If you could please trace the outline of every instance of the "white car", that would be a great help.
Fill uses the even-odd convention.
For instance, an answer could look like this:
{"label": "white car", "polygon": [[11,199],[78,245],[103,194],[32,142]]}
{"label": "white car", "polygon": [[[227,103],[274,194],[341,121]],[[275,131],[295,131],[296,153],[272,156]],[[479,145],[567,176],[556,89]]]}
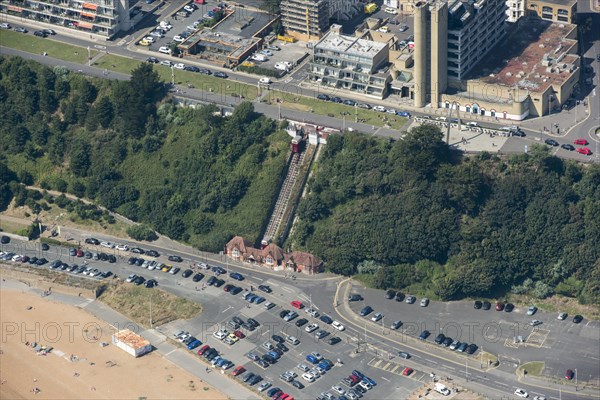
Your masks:
{"label": "white car", "polygon": [[179,35],[176,36],[172,39],[177,42],[184,42],[186,39],[183,37]]}
{"label": "white car", "polygon": [[420,303],[420,306],[423,307],[427,307],[429,303],[429,299],[427,298],[423,298]]}
{"label": "white car", "polygon": [[534,399],[535,400],[547,400],[545,396],[543,395],[539,396],[535,396]]}
{"label": "white car", "polygon": [[166,54],[171,54],[171,51],[169,47],[165,46],[161,46],[158,50],[158,52]]}
{"label": "white car", "polygon": [[227,338],[228,332],[225,330],[220,330],[218,331],[213,333],[213,336],[218,339],[221,340],[223,340],[226,336]]}
{"label": "white car", "polygon": [[155,38],[151,36],[147,36],[142,39],[143,40],[144,40],[148,42],[153,43],[155,42]]}
{"label": "white car", "polygon": [[529,396],[529,394],[524,390],[519,388],[515,390],[514,394],[518,396],[519,397],[524,398],[528,398]]}
{"label": "white car", "polygon": [[264,391],[273,385],[269,382],[264,382],[260,384],[257,391],[262,392]]}
{"label": "white car", "polygon": [[475,127],[478,125],[476,122],[469,122],[465,125]]}
{"label": "white car", "polygon": [[176,63],[173,67],[177,69],[183,70],[185,68],[185,64],[181,63]]}
{"label": "white car", "polygon": [[314,382],[316,379],[314,375],[309,372],[305,373],[302,376],[303,379],[310,383]]}
{"label": "white car", "polygon": [[559,319],[557,320],[565,320],[568,315],[567,313],[562,312],[560,313],[559,314],[557,318]]}
{"label": "white car", "polygon": [[361,381],[359,384],[363,389],[368,390],[372,389],[372,385],[371,385],[368,383],[364,381]]}
{"label": "white car", "polygon": [[381,313],[376,313],[376,315],[375,313],[371,319],[373,322],[377,322],[383,318],[383,314]]}
{"label": "white car", "polygon": [[118,244],[114,247],[118,250],[124,251],[128,251],[129,249],[130,248],[126,245],[122,244]]}
{"label": "white car", "polygon": [[184,5],[184,10],[190,12],[188,13],[193,13],[195,10],[192,6],[188,5],[186,5],[185,7]]}
{"label": "white car", "polygon": [[341,386],[335,385],[331,387],[332,390],[336,392],[340,395],[342,395],[346,392],[345,391]]}
{"label": "white car", "polygon": [[11,28],[10,24],[6,23],[1,23],[0,26],[0,28],[5,29],[11,29]]}
{"label": "white car", "polygon": [[173,28],[173,26],[169,23],[171,22],[165,21],[161,21],[158,27],[158,29],[164,29],[169,30]]}
{"label": "white car", "polygon": [[309,333],[311,333],[318,329],[319,327],[319,325],[315,323],[313,323],[305,327],[305,331]]}
{"label": "white car", "polygon": [[386,112],[386,108],[380,105],[373,107],[374,112],[375,111],[382,112]]}
{"label": "white car", "polygon": [[104,241],[100,243],[100,246],[108,248],[113,248],[116,246],[113,243],[105,241]]}
{"label": "white car", "polygon": [[391,14],[396,15],[397,13],[397,9],[389,7],[388,7],[386,8],[385,8],[384,12],[388,14]]}
{"label": "white car", "polygon": [[318,360],[316,361],[320,361],[324,358],[323,357],[320,353],[316,352],[311,352],[312,357],[313,356]]}
{"label": "white car", "polygon": [[287,65],[281,62],[277,62],[279,63],[275,63],[274,68],[282,71],[286,71],[290,68]]}
{"label": "white car", "polygon": [[174,64],[169,60],[163,60],[158,64],[165,66],[171,67]]}
{"label": "white car", "polygon": [[261,85],[269,85],[273,82],[267,77],[263,77],[259,79],[258,83]]}
{"label": "white car", "polygon": [[266,50],[262,50],[261,49],[260,54],[267,56],[273,56],[273,53],[269,50],[264,49]]}
{"label": "white car", "polygon": [[318,318],[320,314],[319,313],[316,309],[315,309],[310,308],[305,311],[310,315],[315,318]]}
{"label": "white car", "polygon": [[255,54],[251,56],[251,58],[252,60],[257,61],[264,62],[268,60],[268,57],[262,54]]}
{"label": "white car", "polygon": [[12,257],[12,261],[14,262],[18,262],[22,260],[23,256],[21,255],[16,255]]}
{"label": "white car", "polygon": [[345,329],[344,325],[342,324],[338,321],[333,321],[332,326],[336,329],[340,331],[344,331]]}
{"label": "white car", "polygon": [[152,32],[151,31],[150,35],[156,37],[160,38],[164,37],[163,33],[160,31],[156,30]]}
{"label": "white car", "polygon": [[127,277],[126,282],[130,283],[137,278],[137,275],[133,274],[132,274]]}
{"label": "white car", "polygon": [[378,28],[377,31],[380,32],[385,33],[389,33],[390,31],[389,27],[385,26]]}

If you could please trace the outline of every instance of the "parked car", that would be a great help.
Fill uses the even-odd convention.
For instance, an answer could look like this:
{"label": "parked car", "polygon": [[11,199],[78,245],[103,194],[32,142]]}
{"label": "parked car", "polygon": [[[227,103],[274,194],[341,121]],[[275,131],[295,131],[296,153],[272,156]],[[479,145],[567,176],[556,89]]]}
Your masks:
{"label": "parked car", "polygon": [[527,311],[527,315],[532,316],[530,315],[534,315],[537,311],[537,307],[535,306],[530,306]]}
{"label": "parked car", "polygon": [[214,73],[213,76],[218,78],[227,79],[228,77],[228,75],[227,74],[223,72],[218,71]]}
{"label": "parked car", "polygon": [[553,147],[559,146],[559,144],[556,140],[552,139],[549,138],[544,141],[545,143],[551,146],[555,146]]}

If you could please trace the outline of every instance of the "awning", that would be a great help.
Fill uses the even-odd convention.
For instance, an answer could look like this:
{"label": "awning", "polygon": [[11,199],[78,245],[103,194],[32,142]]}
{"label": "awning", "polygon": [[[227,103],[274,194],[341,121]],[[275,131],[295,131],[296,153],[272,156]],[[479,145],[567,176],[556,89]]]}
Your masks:
{"label": "awning", "polygon": [[86,12],[82,12],[79,14],[83,17],[85,17],[94,19],[97,16],[93,13]]}
{"label": "awning", "polygon": [[80,28],[89,29],[93,29],[93,25],[92,23],[84,22],[79,22],[78,27]]}
{"label": "awning", "polygon": [[8,11],[18,12],[22,12],[23,10],[23,8],[14,6],[8,6]]}
{"label": "awning", "polygon": [[98,6],[95,4],[87,3],[83,3],[82,7],[85,9],[87,9],[91,10],[96,11]]}

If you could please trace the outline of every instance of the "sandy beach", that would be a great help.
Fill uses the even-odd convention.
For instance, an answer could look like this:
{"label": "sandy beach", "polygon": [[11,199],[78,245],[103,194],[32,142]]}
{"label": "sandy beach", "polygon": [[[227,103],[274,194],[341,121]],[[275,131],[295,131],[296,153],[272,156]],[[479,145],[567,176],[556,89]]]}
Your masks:
{"label": "sandy beach", "polygon": [[[204,382],[173,364],[156,353],[147,354],[137,359],[111,344],[102,347],[101,341],[110,343],[109,326],[82,309],[52,301],[51,297],[42,297],[12,289],[3,288],[0,292],[0,322],[2,326],[0,348],[0,399],[157,399],[204,399],[217,400],[227,398]],[[52,351],[46,355],[40,355],[31,346],[32,342],[53,347]],[[102,340],[93,339],[99,328],[102,333]]]}

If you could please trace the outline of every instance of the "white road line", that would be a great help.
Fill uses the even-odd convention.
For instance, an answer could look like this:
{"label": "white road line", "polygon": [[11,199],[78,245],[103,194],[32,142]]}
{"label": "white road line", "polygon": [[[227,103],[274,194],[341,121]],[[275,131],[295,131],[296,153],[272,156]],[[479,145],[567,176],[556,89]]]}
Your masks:
{"label": "white road line", "polygon": [[283,290],[289,293],[293,293],[293,292],[290,288],[286,287],[282,287],[282,291]]}
{"label": "white road line", "polygon": [[229,311],[228,310],[233,308],[234,307],[230,306],[228,307],[222,311],[222,313],[227,312],[225,311]]}
{"label": "white road line", "polygon": [[494,381],[495,384],[496,382],[496,384],[508,387],[511,387],[505,383],[497,381]]}
{"label": "white road line", "polygon": [[390,382],[390,380],[382,376],[381,375],[381,379],[386,380],[384,381]]}

